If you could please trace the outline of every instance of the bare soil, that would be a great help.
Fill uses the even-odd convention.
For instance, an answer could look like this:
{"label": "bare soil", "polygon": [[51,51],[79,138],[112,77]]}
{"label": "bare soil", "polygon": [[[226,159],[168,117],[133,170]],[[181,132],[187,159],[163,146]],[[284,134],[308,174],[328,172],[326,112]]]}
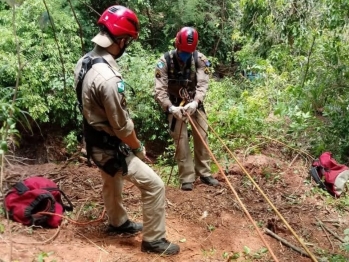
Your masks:
{"label": "bare soil", "polygon": [[[267,228],[296,247],[303,249],[293,234],[249,179],[237,163],[231,163],[225,175],[218,172],[214,175],[221,181],[221,187],[215,188],[207,186],[197,181],[193,192],[184,192],[173,186],[167,186],[166,193],[167,201],[167,238],[180,245],[181,251],[177,256],[163,257],[157,255],[142,253],[140,249],[142,234],[131,236],[110,235],[106,233],[107,216],[103,214],[104,207],[101,195],[101,180],[98,170],[95,166],[89,167],[79,153],[70,157],[65,151],[60,139],[54,136],[46,138],[44,143],[37,141],[31,144],[7,157],[7,163],[3,177],[3,188],[4,192],[16,182],[31,176],[43,176],[54,180],[69,197],[74,205],[74,212],[65,213],[66,218],[60,227],[55,229],[27,227],[6,219],[4,215],[0,219],[0,261],[44,261],[75,262],[144,261],[274,261],[273,257],[265,249],[267,242],[278,261],[291,261],[306,262],[312,260],[263,232]],[[348,209],[338,210],[334,208],[336,200],[320,192],[310,180],[308,175],[309,159],[295,153],[285,153],[279,148],[275,146],[262,149],[261,154],[249,155],[244,152],[235,152],[239,162],[250,175],[300,239],[305,242],[309,250],[318,258],[325,257],[334,254],[348,255],[341,250],[341,242],[319,225],[316,218],[320,219],[325,226],[343,238],[343,231],[348,227]],[[126,182],[124,192],[124,202],[129,212],[130,219],[142,222],[140,194],[137,188]],[[234,191],[238,194],[246,209],[257,225],[264,240],[264,242],[236,198]],[[151,164],[157,172],[161,174],[155,165]],[[164,183],[168,179],[163,177]]]}

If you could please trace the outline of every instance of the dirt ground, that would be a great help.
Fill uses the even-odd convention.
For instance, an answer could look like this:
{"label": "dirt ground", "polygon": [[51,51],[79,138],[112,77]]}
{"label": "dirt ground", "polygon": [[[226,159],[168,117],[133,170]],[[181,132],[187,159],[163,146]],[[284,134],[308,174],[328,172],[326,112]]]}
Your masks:
{"label": "dirt ground", "polygon": [[[97,167],[88,167],[79,154],[67,159],[65,151],[53,142],[43,146],[40,152],[36,150],[35,156],[28,158],[25,149],[15,156],[8,156],[3,181],[4,191],[20,180],[32,176],[43,176],[54,180],[74,204],[74,212],[65,213],[66,218],[59,228],[54,229],[26,227],[8,220],[2,215],[0,222],[0,261],[17,261],[21,262],[40,261],[75,262],[150,261],[274,261],[270,251],[266,249],[266,242],[278,261],[289,261],[306,262],[312,260],[289,247],[264,231],[268,229],[291,244],[303,250],[296,237],[302,239],[309,250],[319,260],[329,254],[338,254],[345,255],[341,249],[341,242],[319,225],[316,218],[320,219],[326,227],[342,237],[345,229],[349,228],[348,210],[337,211],[328,202],[328,197],[316,190],[308,175],[309,159],[296,153],[285,156],[280,148],[273,147],[266,148],[258,155],[248,155],[244,152],[235,152],[239,161],[247,172],[251,175],[272,204],[268,203],[256,187],[248,178],[236,162],[230,165],[225,175],[218,172],[214,175],[222,182],[219,188],[208,187],[197,180],[194,190],[190,192],[184,192],[172,186],[167,186],[166,192],[167,204],[167,238],[180,245],[181,251],[177,256],[163,257],[152,254],[141,253],[140,249],[142,234],[131,236],[110,235],[106,233],[107,215],[102,216],[104,208],[101,193],[101,180]],[[139,190],[131,184],[125,183],[124,202],[131,220],[142,222],[142,214]],[[245,212],[245,207],[260,231],[259,234]],[[240,205],[233,191],[236,192],[244,207]],[[277,209],[282,218],[273,210],[272,205]],[[291,230],[283,223],[283,219],[288,223]],[[155,171],[162,173],[154,166]]]}

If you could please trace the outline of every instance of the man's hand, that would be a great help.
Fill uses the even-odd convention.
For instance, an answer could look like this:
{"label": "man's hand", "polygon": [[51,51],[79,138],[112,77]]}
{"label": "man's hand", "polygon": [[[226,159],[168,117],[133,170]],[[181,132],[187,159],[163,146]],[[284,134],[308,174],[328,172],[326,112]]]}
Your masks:
{"label": "man's hand", "polygon": [[187,114],[190,115],[194,114],[196,112],[198,105],[199,104],[195,101],[193,101],[184,106],[184,109]]}
{"label": "man's hand", "polygon": [[184,108],[182,106],[176,107],[177,106],[173,106],[169,107],[169,113],[173,114],[173,115],[176,119],[183,120],[183,118]]}
{"label": "man's hand", "polygon": [[142,143],[141,142],[141,146],[138,148],[131,151],[133,152],[135,156],[137,156],[139,159],[144,160],[146,159],[146,150]]}

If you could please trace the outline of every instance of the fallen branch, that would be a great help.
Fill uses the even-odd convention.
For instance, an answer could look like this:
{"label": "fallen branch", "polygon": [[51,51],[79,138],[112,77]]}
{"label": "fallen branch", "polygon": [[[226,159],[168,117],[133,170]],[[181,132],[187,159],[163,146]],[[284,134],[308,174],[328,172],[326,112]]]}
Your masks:
{"label": "fallen branch", "polygon": [[321,223],[319,223],[320,226],[326,235],[327,238],[331,245],[332,249],[332,251],[334,251],[334,247],[331,240],[328,235],[325,229],[323,224]]}
{"label": "fallen branch", "polygon": [[265,227],[265,232],[269,235],[275,238],[285,245],[293,249],[303,255],[303,256],[310,257],[309,254],[308,254],[299,248],[290,243],[276,234],[274,233],[270,230],[266,228]]}
{"label": "fallen branch", "polygon": [[320,225],[321,226],[328,232],[331,234],[337,239],[343,243],[345,243],[345,241],[334,232],[326,226],[325,226],[323,222],[317,218],[316,219]]}
{"label": "fallen branch", "polygon": [[291,167],[298,157],[299,155],[299,153],[297,153],[297,154],[294,158],[289,165],[289,167]]}

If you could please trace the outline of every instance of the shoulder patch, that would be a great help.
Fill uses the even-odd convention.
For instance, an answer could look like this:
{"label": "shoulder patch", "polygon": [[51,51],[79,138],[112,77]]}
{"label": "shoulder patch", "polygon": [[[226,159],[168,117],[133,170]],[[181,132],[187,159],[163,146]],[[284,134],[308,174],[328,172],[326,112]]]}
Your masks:
{"label": "shoulder patch", "polygon": [[160,69],[164,67],[164,62],[163,61],[159,61],[157,64],[157,68],[161,68]]}
{"label": "shoulder patch", "polygon": [[160,69],[156,69],[155,74],[156,78],[161,78],[161,74]]}
{"label": "shoulder patch", "polygon": [[125,86],[124,81],[121,81],[117,83],[118,93],[123,93],[125,90]]}

